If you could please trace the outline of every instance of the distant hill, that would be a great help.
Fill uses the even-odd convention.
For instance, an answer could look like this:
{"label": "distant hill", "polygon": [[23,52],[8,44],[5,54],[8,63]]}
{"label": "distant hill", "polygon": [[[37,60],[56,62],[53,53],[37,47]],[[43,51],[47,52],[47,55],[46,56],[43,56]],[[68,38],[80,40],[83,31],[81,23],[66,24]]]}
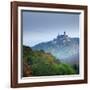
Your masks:
{"label": "distant hill", "polygon": [[63,62],[73,64],[79,64],[79,38],[72,38],[65,34],[67,33],[65,31],[63,35],[59,35],[54,39],[50,41],[46,42],[43,42],[36,45],[32,47],[30,47],[34,50],[44,50],[46,52],[50,53],[58,59],[60,59],[62,63]]}

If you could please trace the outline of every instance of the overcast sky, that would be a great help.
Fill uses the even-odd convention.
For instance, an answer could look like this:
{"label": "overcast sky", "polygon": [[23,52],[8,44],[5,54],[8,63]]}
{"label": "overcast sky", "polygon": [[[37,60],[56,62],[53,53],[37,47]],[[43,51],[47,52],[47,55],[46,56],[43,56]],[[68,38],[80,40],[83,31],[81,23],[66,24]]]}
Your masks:
{"label": "overcast sky", "polygon": [[41,42],[43,42],[53,40],[53,38],[57,38],[55,37],[59,34],[57,33],[62,34],[63,34],[64,31],[66,31],[67,35],[70,37],[79,37],[79,14],[62,13],[54,13],[38,12],[26,11],[22,11],[22,16],[23,20],[22,25],[23,29],[22,27],[23,31],[23,43],[24,45],[33,46]]}

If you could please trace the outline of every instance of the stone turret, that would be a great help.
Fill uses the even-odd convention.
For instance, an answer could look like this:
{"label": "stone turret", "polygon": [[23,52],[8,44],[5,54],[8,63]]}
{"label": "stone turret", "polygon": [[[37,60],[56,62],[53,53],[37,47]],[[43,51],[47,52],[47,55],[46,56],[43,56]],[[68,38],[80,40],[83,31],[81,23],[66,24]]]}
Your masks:
{"label": "stone turret", "polygon": [[64,36],[66,36],[66,32],[64,32]]}

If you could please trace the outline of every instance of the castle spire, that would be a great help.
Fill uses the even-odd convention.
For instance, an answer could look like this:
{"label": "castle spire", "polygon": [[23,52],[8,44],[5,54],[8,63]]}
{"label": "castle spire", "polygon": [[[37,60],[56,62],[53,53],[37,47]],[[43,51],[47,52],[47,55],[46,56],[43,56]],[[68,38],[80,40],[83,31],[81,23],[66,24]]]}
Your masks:
{"label": "castle spire", "polygon": [[58,32],[57,38],[61,37],[60,36]]}
{"label": "castle spire", "polygon": [[64,30],[64,36],[66,36],[66,32]]}

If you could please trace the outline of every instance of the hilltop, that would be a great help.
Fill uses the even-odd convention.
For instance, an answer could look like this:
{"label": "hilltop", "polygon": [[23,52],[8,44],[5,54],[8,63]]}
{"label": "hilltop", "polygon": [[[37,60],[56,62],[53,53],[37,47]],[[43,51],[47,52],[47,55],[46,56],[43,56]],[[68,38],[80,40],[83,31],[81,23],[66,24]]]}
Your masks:
{"label": "hilltop", "polygon": [[71,64],[77,64],[78,66],[79,62],[79,38],[75,37],[76,38],[69,37],[66,33],[65,31],[64,34],[60,35],[58,33],[57,37],[52,40],[47,42],[43,42],[36,45],[32,47],[30,47],[34,50],[43,50],[47,53],[50,53],[58,59],[60,59],[62,63],[63,62]]}

